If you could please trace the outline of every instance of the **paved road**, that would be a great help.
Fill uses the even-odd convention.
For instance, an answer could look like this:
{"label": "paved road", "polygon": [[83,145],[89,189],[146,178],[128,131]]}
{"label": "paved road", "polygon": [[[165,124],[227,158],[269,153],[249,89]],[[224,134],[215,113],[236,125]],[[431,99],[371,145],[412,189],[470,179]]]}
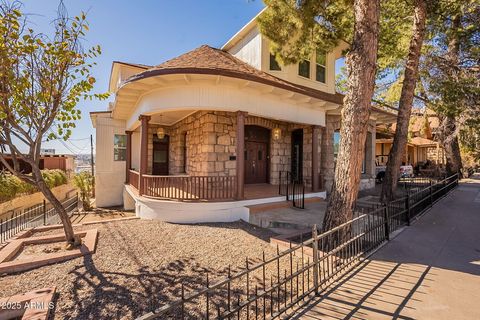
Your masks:
{"label": "paved road", "polygon": [[294,319],[316,320],[321,319],[363,319],[367,320],[382,319],[426,319],[443,320],[480,319],[480,173],[472,179],[463,181],[458,188],[436,204],[431,210],[416,223],[406,229],[327,293],[302,310]]}

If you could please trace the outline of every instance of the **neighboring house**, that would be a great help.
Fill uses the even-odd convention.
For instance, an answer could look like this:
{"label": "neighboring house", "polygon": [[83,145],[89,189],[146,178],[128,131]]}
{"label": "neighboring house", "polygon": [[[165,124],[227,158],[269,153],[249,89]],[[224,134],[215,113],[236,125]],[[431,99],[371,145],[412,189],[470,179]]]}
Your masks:
{"label": "neighboring house", "polygon": [[[439,120],[431,110],[427,110],[425,115],[414,114],[411,118],[409,125],[408,140],[406,150],[402,157],[403,164],[410,165],[415,167],[428,161],[434,164],[441,165],[445,164],[445,157],[444,150],[436,140],[435,142],[435,137],[439,124]],[[395,131],[396,123],[391,126],[385,127],[377,131],[376,154],[376,162],[378,166],[382,166],[386,165],[393,141],[393,136]]]}
{"label": "neighboring house", "polygon": [[[96,131],[96,204],[101,207],[119,205],[134,209],[140,217],[156,218],[174,222],[230,221],[242,218],[248,220],[248,205],[283,200],[278,195],[278,184],[289,174],[293,179],[304,183],[309,196],[325,196],[333,181],[335,156],[334,146],[340,125],[340,114],[343,96],[335,92],[335,61],[342,57],[343,44],[328,53],[317,51],[310,60],[287,66],[280,65],[270,53],[268,40],[260,34],[254,18],[220,49],[203,46],[156,66],[113,62],[109,90],[115,94],[115,99],[107,111],[91,112],[91,119]],[[363,188],[374,185],[375,165],[375,124],[395,122],[396,115],[391,111],[372,107],[362,181]]]}
{"label": "neighboring house", "polygon": [[[39,167],[42,170],[48,169],[52,170],[55,169],[59,169],[64,171],[69,174],[75,172],[75,165],[73,156],[69,155],[49,155],[45,154],[40,156]],[[20,159],[19,162],[20,167],[20,171],[28,174],[32,172],[31,166],[26,162]],[[5,156],[8,163],[13,166],[13,161],[9,155]],[[0,161],[0,171],[7,169]]]}

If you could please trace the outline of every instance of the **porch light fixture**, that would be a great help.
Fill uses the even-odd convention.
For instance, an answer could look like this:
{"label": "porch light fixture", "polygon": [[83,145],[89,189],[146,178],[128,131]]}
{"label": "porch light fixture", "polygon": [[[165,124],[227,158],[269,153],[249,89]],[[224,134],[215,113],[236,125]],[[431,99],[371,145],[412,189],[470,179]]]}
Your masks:
{"label": "porch light fixture", "polygon": [[163,139],[165,136],[165,129],[163,127],[159,127],[156,132],[158,139]]}
{"label": "porch light fixture", "polygon": [[275,140],[279,140],[281,137],[281,133],[282,133],[280,128],[276,127],[278,128],[274,128],[272,133],[273,135],[273,139]]}

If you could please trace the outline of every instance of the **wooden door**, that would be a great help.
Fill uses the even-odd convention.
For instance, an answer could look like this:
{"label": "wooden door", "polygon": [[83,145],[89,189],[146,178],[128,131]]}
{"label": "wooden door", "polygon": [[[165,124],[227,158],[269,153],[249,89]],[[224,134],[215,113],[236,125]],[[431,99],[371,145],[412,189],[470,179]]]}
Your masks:
{"label": "wooden door", "polygon": [[268,171],[268,144],[260,142],[247,141],[245,145],[245,183],[249,184],[260,183],[267,183]]}
{"label": "wooden door", "polygon": [[158,139],[157,135],[155,133],[153,140],[152,174],[155,175],[169,175],[169,138],[170,137],[166,136],[162,139]]}

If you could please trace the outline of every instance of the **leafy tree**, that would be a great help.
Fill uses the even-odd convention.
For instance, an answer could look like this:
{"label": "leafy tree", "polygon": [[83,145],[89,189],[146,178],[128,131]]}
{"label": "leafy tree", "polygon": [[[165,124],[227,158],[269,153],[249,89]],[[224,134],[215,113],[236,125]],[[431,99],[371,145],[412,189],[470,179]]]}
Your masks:
{"label": "leafy tree", "polygon": [[[52,37],[34,31],[32,26],[21,12],[21,3],[17,2],[12,3],[2,2],[0,6],[0,94],[0,122],[1,126],[0,135],[0,160],[11,173],[22,180],[36,187],[54,207],[59,215],[63,225],[67,242],[70,247],[78,245],[80,240],[75,237],[70,220],[65,209],[50,190],[39,168],[41,144],[45,139],[68,139],[80,115],[77,105],[84,98],[106,98],[106,94],[89,94],[96,80],[91,76],[91,70],[94,64],[92,60],[101,52],[100,47],[96,46],[84,51],[82,47],[82,39],[88,29],[85,13],[70,19],[62,3],[59,5],[58,16],[54,22],[54,31]],[[28,163],[32,168],[32,174],[26,174],[20,171],[20,160]],[[12,159],[13,165],[6,161],[7,156]]]}
{"label": "leafy tree", "polygon": [[361,168],[370,113],[370,107],[374,89],[378,46],[380,1],[359,0],[355,1],[323,1],[265,0],[267,8],[259,20],[261,32],[269,38],[272,44],[272,50],[283,63],[292,63],[309,56],[317,48],[327,51],[334,47],[341,39],[351,43],[351,48],[346,56],[347,89],[342,112],[341,138],[334,179],[323,227],[329,229],[349,220],[353,215],[352,209],[358,193]]}
{"label": "leafy tree", "polygon": [[[461,151],[459,138],[466,137],[460,134],[461,130],[479,132],[480,92],[480,0],[460,0],[446,1],[438,1],[436,14],[432,18],[428,26],[429,35],[428,49],[421,67],[421,74],[422,84],[419,99],[436,112],[440,120],[440,125],[437,135],[445,150],[447,161],[447,174],[461,173],[462,164]],[[464,140],[466,145],[472,145],[469,141]]]}

